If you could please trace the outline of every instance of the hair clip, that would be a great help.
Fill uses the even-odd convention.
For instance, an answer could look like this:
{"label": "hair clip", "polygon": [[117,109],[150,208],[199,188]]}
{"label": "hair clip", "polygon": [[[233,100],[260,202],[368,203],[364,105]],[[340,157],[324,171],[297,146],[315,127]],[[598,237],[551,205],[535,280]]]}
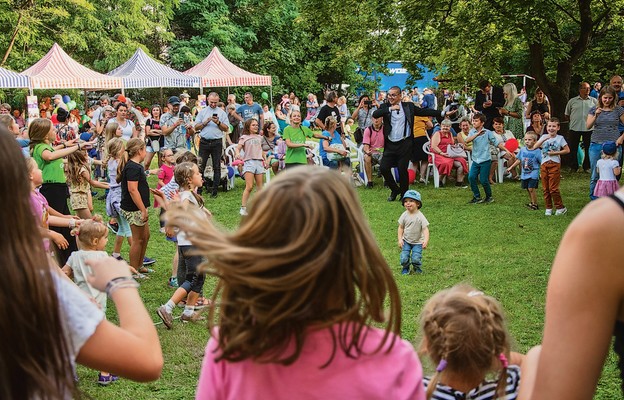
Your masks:
{"label": "hair clip", "polygon": [[480,296],[484,294],[482,291],[474,290],[471,291],[467,293],[467,296],[470,297]]}
{"label": "hair clip", "polygon": [[442,372],[447,366],[447,360],[445,359],[441,359],[437,367],[436,368],[436,372]]}
{"label": "hair clip", "polygon": [[508,359],[507,358],[504,353],[500,353],[498,357],[502,364],[503,368],[507,368],[509,365]]}

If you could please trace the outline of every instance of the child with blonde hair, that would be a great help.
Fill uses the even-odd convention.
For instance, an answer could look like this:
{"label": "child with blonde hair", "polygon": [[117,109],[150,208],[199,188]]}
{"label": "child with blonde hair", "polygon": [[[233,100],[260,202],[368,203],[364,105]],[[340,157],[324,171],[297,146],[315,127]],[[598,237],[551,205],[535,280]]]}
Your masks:
{"label": "child with blonde hair", "polygon": [[[72,253],[62,270],[69,275],[73,275],[73,279],[77,286],[91,298],[95,300],[102,312],[106,315],[107,296],[106,293],[98,290],[88,283],[87,278],[90,274],[90,269],[86,262],[88,260],[99,260],[108,258],[108,254],[104,250],[108,241],[108,227],[103,223],[102,216],[95,214],[93,218],[83,221],[80,226],[72,229],[72,234],[76,236],[79,250]],[[97,383],[103,386],[117,380],[117,376],[111,374],[107,372],[101,371],[98,375]]]}
{"label": "child with blonde hair", "polygon": [[[240,215],[247,216],[246,206],[255,181],[256,191],[262,190],[263,184],[263,176],[265,172],[265,158],[262,149],[262,138],[259,134],[259,123],[254,119],[248,119],[244,124],[242,135],[235,150],[235,157],[244,161],[242,176],[244,178],[246,185],[242,195]],[[243,156],[239,153],[243,150]]]}
{"label": "child with blonde hair", "polygon": [[[520,365],[525,356],[510,352],[510,340],[501,306],[496,299],[481,292],[468,285],[457,285],[451,288],[436,293],[424,306],[420,321],[423,337],[420,347],[421,353],[426,354],[437,367],[433,376],[424,378],[427,399],[465,398],[485,400],[498,399],[512,400],[516,399],[520,381]],[[491,373],[499,375],[494,381],[486,377]]]}
{"label": "child with blonde hair", "polygon": [[72,153],[67,156],[67,163],[65,166],[65,171],[67,182],[69,186],[70,196],[70,206],[80,218],[85,219],[91,218],[91,213],[93,209],[93,203],[91,191],[91,187],[109,189],[108,183],[102,182],[92,178],[89,159],[85,150],[80,150]]}
{"label": "child with blonde hair", "polygon": [[596,168],[599,178],[594,189],[593,195],[596,197],[610,196],[619,189],[619,185],[615,175],[621,175],[621,168],[617,160],[618,150],[616,143],[611,141],[612,142],[605,142],[602,146],[602,157],[597,161]]}
{"label": "child with blonde hair", "polygon": [[361,399],[365,398],[424,399],[420,362],[411,345],[400,338],[401,310],[398,288],[362,212],[357,195],[347,179],[337,172],[317,167],[299,167],[281,172],[255,199],[248,215],[235,233],[223,233],[196,208],[167,210],[168,223],[184,231],[198,253],[208,260],[200,267],[219,279],[212,300],[220,304],[219,313],[210,307],[211,335],[206,349],[196,398],[289,398],[296,392],[298,397]]}

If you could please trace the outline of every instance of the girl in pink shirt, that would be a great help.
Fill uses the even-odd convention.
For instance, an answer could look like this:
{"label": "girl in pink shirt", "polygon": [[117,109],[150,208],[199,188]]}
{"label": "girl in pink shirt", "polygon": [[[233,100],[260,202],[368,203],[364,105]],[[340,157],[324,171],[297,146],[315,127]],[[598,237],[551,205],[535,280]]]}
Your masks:
{"label": "girl in pink shirt", "polygon": [[[247,216],[246,206],[255,182],[256,191],[261,190],[263,185],[263,176],[265,172],[265,166],[264,157],[262,149],[262,138],[259,134],[259,123],[254,119],[249,119],[244,123],[243,132],[235,151],[235,157],[244,161],[242,176],[245,180],[246,185],[242,195],[242,204],[240,210],[240,215]],[[243,150],[243,156],[239,153]]]}
{"label": "girl in pink shirt", "polygon": [[196,394],[196,399],[402,399],[423,400],[422,367],[412,345],[400,338],[401,310],[398,290],[391,271],[382,255],[366,222],[355,193],[348,181],[337,172],[316,167],[301,166],[281,173],[257,197],[237,232],[226,235],[194,210],[168,210],[168,223],[186,232],[200,254],[206,258],[207,273],[220,277],[211,304],[220,304],[219,313],[210,307],[210,327],[212,336],[208,342]]}

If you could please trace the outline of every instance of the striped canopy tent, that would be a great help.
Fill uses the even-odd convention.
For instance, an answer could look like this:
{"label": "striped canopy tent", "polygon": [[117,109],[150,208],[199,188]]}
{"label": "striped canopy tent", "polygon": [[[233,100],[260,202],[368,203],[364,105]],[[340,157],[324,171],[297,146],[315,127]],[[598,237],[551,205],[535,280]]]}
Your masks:
{"label": "striped canopy tent", "polygon": [[200,81],[200,77],[190,76],[166,66],[147,55],[140,47],[129,60],[117,68],[106,74],[113,77],[122,78],[123,89],[136,88],[151,88],[174,87],[199,87]]}
{"label": "striped canopy tent", "polygon": [[19,74],[15,72],[10,71],[0,67],[0,88],[29,88],[29,77],[25,75]]}
{"label": "striped canopy tent", "polygon": [[31,85],[31,91],[34,89],[116,89],[121,88],[122,84],[121,79],[101,74],[86,67],[74,60],[56,43],[55,43],[50,50],[42,59],[21,73],[30,77]]}
{"label": "striped canopy tent", "polygon": [[237,66],[224,57],[217,47],[214,47],[208,56],[198,64],[184,72],[186,75],[197,76],[201,78],[201,87],[224,87],[247,86],[272,86],[272,77],[269,75],[260,75],[249,72]]}

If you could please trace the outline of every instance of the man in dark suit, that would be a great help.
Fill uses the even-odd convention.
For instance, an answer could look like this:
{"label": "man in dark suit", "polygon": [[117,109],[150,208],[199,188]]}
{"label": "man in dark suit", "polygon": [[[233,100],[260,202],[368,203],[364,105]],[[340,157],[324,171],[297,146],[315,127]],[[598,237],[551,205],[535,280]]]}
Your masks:
{"label": "man in dark suit", "polygon": [[498,86],[493,87],[489,81],[484,80],[479,83],[480,90],[476,94],[474,108],[485,115],[486,117],[485,129],[493,130],[493,118],[501,116],[498,108],[502,108],[505,104],[504,94],[502,88]]}
{"label": "man in dark suit", "polygon": [[[441,111],[431,109],[424,109],[416,107],[413,102],[401,102],[401,89],[395,85],[387,93],[388,102],[381,104],[379,108],[373,112],[373,118],[383,117],[383,129],[385,142],[383,156],[381,160],[380,170],[391,191],[388,201],[394,201],[398,196],[402,196],[409,188],[408,167],[412,151],[414,116],[429,116],[442,117]],[[393,167],[398,167],[400,187],[395,181],[391,171]]]}

